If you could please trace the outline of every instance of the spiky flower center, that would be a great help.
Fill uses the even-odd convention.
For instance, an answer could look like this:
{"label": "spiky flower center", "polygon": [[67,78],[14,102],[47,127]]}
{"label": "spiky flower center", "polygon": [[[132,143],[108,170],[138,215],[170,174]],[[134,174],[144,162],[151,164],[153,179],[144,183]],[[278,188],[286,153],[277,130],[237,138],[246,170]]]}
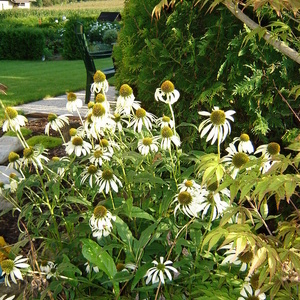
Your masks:
{"label": "spiky flower center", "polygon": [[101,116],[105,115],[106,111],[104,106],[100,103],[96,103],[93,107],[93,108],[92,112],[93,116],[97,117],[101,117]]}
{"label": "spiky flower center", "polygon": [[143,139],[143,145],[148,146],[150,146],[152,143],[152,138],[148,137],[147,137]]}
{"label": "spiky flower center", "polygon": [[186,191],[185,191],[178,193],[178,202],[182,205],[189,205],[192,201],[192,197],[190,193]]}
{"label": "spiky flower center", "polygon": [[13,152],[10,152],[8,158],[8,159],[10,163],[17,161],[20,157],[17,153]]}
{"label": "spiky flower center", "polygon": [[116,122],[120,122],[121,118],[120,114],[116,113],[114,113],[114,117],[113,117],[115,122],[118,123]]}
{"label": "spiky flower center", "polygon": [[72,140],[72,144],[75,146],[82,146],[83,144],[83,139],[81,137],[77,136],[75,136]]}
{"label": "spiky flower center", "polygon": [[234,154],[232,158],[232,162],[235,167],[237,168],[241,168],[243,165],[249,161],[249,158],[247,154],[241,152],[237,152],[239,153]]}
{"label": "spiky flower center", "polygon": [[187,188],[191,188],[193,185],[193,181],[189,180],[186,180],[185,183],[185,185]]}
{"label": "spiky flower center", "polygon": [[48,122],[51,122],[57,119],[57,115],[53,113],[50,113],[48,116]]}
{"label": "spiky flower center", "polygon": [[10,274],[10,272],[12,272],[14,268],[15,265],[13,260],[9,259],[7,259],[1,262],[0,263],[3,273],[4,271],[6,274]]}
{"label": "spiky flower center", "polygon": [[86,122],[90,124],[93,123],[92,119],[92,115],[94,114],[91,113],[89,114],[88,114],[86,118]]}
{"label": "spiky flower center", "polygon": [[268,153],[271,155],[275,155],[279,153],[280,151],[280,146],[279,144],[275,142],[272,142],[268,144],[267,149]]}
{"label": "spiky flower center", "polygon": [[161,90],[165,93],[168,94],[166,93],[170,93],[174,91],[174,85],[171,81],[167,80],[168,81],[163,82],[161,86]]}
{"label": "spiky flower center", "polygon": [[92,109],[94,105],[94,102],[89,102],[87,106],[88,106],[88,109]]}
{"label": "spiky flower center", "polygon": [[165,269],[165,265],[161,263],[157,263],[159,264],[156,266],[156,269],[163,272]]}
{"label": "spiky flower center", "polygon": [[109,181],[109,180],[113,179],[113,172],[110,170],[104,170],[102,173],[102,178]]}
{"label": "spiky flower center", "polygon": [[95,102],[98,103],[103,103],[106,99],[104,94],[100,93],[96,96]]}
{"label": "spiky flower center", "polygon": [[6,117],[10,119],[13,119],[17,117],[18,116],[18,112],[13,108],[11,107],[7,107],[5,110]]}
{"label": "spiky flower center", "polygon": [[259,300],[259,297],[257,296],[250,296],[245,299],[247,300]]}
{"label": "spiky flower center", "polygon": [[72,92],[71,92],[67,94],[67,100],[70,102],[72,102],[76,100],[77,98],[76,94]]}
{"label": "spiky flower center", "polygon": [[25,158],[29,158],[32,154],[33,156],[33,151],[32,147],[27,147],[29,148],[25,148],[23,151],[23,155]]}
{"label": "spiky flower center", "polygon": [[96,150],[96,152],[95,150],[93,154],[95,158],[99,158],[102,157],[103,153],[103,151],[101,150]]}
{"label": "spiky flower center", "polygon": [[250,279],[250,283],[254,290],[257,290],[259,287],[259,274],[257,273],[258,274],[253,274]]}
{"label": "spiky flower center", "polygon": [[171,128],[167,126],[166,126],[162,128],[161,133],[162,137],[165,138],[171,138],[173,136],[173,132]]}
{"label": "spiky flower center", "polygon": [[89,166],[87,172],[88,170],[88,173],[92,175],[97,173],[97,167],[93,165],[91,165]]}
{"label": "spiky flower center", "polygon": [[16,173],[10,173],[9,178],[12,179],[17,179],[18,177]]}
{"label": "spiky flower center", "polygon": [[94,81],[94,82],[98,83],[99,82],[104,82],[106,79],[106,75],[102,72],[98,70],[98,72],[97,70],[93,77]]}
{"label": "spiky flower center", "polygon": [[93,215],[94,213],[95,218],[99,219],[104,218],[107,214],[107,209],[103,206],[101,205],[97,205],[94,210]]}
{"label": "spiky flower center", "polygon": [[4,186],[4,184],[1,180],[0,182],[0,188],[3,188]]}
{"label": "spiky flower center", "polygon": [[226,115],[225,117],[225,112],[222,110],[216,110],[212,111],[212,112],[210,116],[210,119],[213,125],[219,126],[224,124],[225,123]]}
{"label": "spiky flower center", "polygon": [[124,270],[125,266],[123,263],[117,263],[116,268],[118,272],[119,272],[123,270]]}
{"label": "spiky flower center", "polygon": [[167,116],[163,116],[162,119],[163,122],[169,123],[171,119]]}
{"label": "spiky flower center", "polygon": [[108,147],[109,145],[109,143],[107,139],[104,138],[100,140],[100,145],[103,147]]}
{"label": "spiky flower center", "polygon": [[216,191],[218,187],[218,183],[216,182],[215,182],[211,184],[207,187],[208,191],[212,192]]}
{"label": "spiky flower center", "polygon": [[240,141],[244,142],[248,142],[250,139],[249,135],[244,133],[240,135]]}
{"label": "spiky flower center", "polygon": [[250,263],[252,261],[253,257],[253,255],[252,251],[246,251],[246,252],[239,254],[239,256],[238,257],[241,262],[246,263]]}
{"label": "spiky flower center", "polygon": [[126,97],[130,96],[133,92],[131,87],[127,84],[123,84],[120,88],[119,92],[120,96],[125,97]]}
{"label": "spiky flower center", "polygon": [[57,162],[61,159],[59,157],[55,156],[53,156],[52,159],[53,162]]}
{"label": "spiky flower center", "polygon": [[136,111],[136,117],[140,119],[140,118],[144,118],[146,115],[146,111],[142,108],[138,108]]}
{"label": "spiky flower center", "polygon": [[69,133],[71,137],[75,136],[77,133],[77,129],[73,128],[70,128]]}

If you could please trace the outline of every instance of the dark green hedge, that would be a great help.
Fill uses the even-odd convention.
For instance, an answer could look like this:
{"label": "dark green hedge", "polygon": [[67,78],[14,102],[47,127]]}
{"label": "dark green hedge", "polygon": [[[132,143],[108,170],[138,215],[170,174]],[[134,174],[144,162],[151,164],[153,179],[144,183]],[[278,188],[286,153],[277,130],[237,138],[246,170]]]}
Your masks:
{"label": "dark green hedge", "polygon": [[45,40],[44,35],[42,31],[34,28],[21,27],[19,28],[10,28],[0,29],[0,37],[1,35],[0,44],[0,59],[30,60],[34,60],[41,59],[43,55],[43,51],[45,46]]}

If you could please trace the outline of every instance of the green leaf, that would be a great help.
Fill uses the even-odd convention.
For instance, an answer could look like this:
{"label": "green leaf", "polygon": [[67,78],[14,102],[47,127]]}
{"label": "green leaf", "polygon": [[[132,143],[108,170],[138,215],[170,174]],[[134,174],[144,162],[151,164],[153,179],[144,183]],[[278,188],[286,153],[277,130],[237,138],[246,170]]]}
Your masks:
{"label": "green leaf", "polygon": [[91,206],[92,204],[87,200],[86,199],[72,196],[67,196],[66,198],[66,202],[69,203],[73,203],[82,204],[86,206]]}
{"label": "green leaf", "polygon": [[133,240],[134,239],[132,233],[129,228],[128,226],[120,217],[116,216],[116,220],[115,220],[114,224],[116,227],[118,234],[124,243],[125,242],[131,249]]}
{"label": "green leaf", "polygon": [[138,283],[145,275],[148,269],[152,266],[154,265],[150,263],[149,263],[147,264],[146,264],[138,268],[137,272],[135,274],[133,281],[132,280],[131,291],[132,291]]}
{"label": "green leaf", "polygon": [[165,185],[167,184],[164,180],[159,177],[156,177],[151,174],[147,172],[142,172],[144,173],[138,174],[136,175],[133,180],[137,183],[151,183]]}

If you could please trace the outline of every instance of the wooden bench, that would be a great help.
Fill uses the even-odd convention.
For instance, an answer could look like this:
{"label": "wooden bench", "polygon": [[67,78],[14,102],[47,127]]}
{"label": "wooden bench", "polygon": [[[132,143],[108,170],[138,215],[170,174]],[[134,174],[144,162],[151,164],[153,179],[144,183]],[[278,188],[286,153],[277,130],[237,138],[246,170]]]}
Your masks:
{"label": "wooden bench", "polygon": [[[91,93],[90,88],[93,81],[93,76],[97,70],[95,66],[94,59],[105,58],[111,57],[112,53],[112,50],[106,50],[98,52],[89,52],[88,45],[84,31],[83,24],[78,21],[75,26],[75,32],[80,52],[85,65],[86,71],[86,88],[85,103],[88,103],[90,101]],[[113,77],[115,73],[115,68],[111,67],[103,70],[101,70],[106,76],[107,79]]]}

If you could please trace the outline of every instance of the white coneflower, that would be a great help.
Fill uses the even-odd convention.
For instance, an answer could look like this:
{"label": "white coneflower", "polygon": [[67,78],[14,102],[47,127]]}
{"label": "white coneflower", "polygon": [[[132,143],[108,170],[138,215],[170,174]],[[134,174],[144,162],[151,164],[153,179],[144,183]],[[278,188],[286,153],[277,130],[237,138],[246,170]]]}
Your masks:
{"label": "white coneflower", "polygon": [[56,265],[55,263],[51,261],[47,261],[47,262],[44,263],[44,261],[40,266],[40,268],[41,272],[45,273],[47,279],[49,279],[54,276],[55,276],[56,270]]}
{"label": "white coneflower", "polygon": [[124,123],[128,125],[129,122],[124,118],[127,117],[123,114],[120,114],[116,112],[115,112],[112,117],[112,119],[114,122],[114,123],[112,127],[112,132],[115,132],[116,128],[119,132],[122,132],[123,130],[123,124],[121,123]]}
{"label": "white coneflower", "polygon": [[82,100],[78,98],[76,94],[72,92],[71,92],[67,94],[67,100],[66,109],[71,112],[73,112],[77,111],[79,110],[77,109],[82,107]]}
{"label": "white coneflower", "polygon": [[172,105],[179,99],[180,95],[180,93],[174,88],[174,84],[171,81],[167,80],[166,81],[162,83],[161,87],[156,89],[155,96],[156,101],[159,101]]}
{"label": "white coneflower", "polygon": [[20,179],[16,173],[10,173],[9,178],[9,184],[4,184],[4,188],[5,190],[9,190],[10,193],[13,193],[17,191],[18,186],[19,182],[23,179],[21,177]]}
{"label": "white coneflower", "polygon": [[219,109],[219,107],[214,107],[212,112],[211,113],[204,111],[197,112],[202,116],[209,116],[209,119],[204,120],[199,126],[199,130],[200,136],[201,138],[209,132],[209,133],[206,140],[207,142],[211,140],[211,144],[214,144],[217,139],[219,143],[223,142],[228,134],[230,134],[231,130],[231,127],[229,122],[227,119],[234,121],[234,120],[232,116],[236,112],[232,110],[225,112],[224,111]]}
{"label": "white coneflower", "polygon": [[171,148],[171,141],[177,147],[179,147],[181,143],[180,140],[180,138],[176,135],[174,133],[170,127],[168,126],[166,126],[161,129],[161,136],[160,134],[161,142],[161,148],[165,150],[167,150]]}
{"label": "white coneflower", "polygon": [[81,137],[84,138],[84,135],[86,135],[88,139],[92,140],[93,139],[97,140],[99,136],[99,135],[103,135],[104,133],[101,127],[97,127],[92,120],[92,113],[91,113],[89,114],[88,114],[84,122],[83,129],[84,127],[83,133],[85,133],[81,135],[77,134]]}
{"label": "white coneflower", "polygon": [[250,139],[249,135],[244,133],[239,136],[241,137],[235,137],[233,140],[233,145],[235,142],[239,142],[238,147],[238,151],[241,152],[249,153],[249,154],[254,152],[254,148]]}
{"label": "white coneflower", "polygon": [[158,141],[159,137],[146,137],[144,138],[139,140],[138,145],[138,149],[141,154],[146,156],[147,155],[151,152],[152,153],[154,153],[158,151]]}
{"label": "white coneflower", "polygon": [[69,120],[67,115],[62,115],[58,116],[55,114],[52,113],[48,115],[48,122],[45,127],[45,134],[49,135],[50,129],[50,128],[55,131],[61,131],[59,130],[65,126],[65,124],[69,124]]}
{"label": "white coneflower", "polygon": [[211,209],[212,207],[212,217],[211,219],[212,221],[221,216],[225,210],[229,207],[229,201],[225,201],[221,199],[221,195],[223,198],[224,194],[225,196],[230,198],[230,191],[226,188],[218,192],[216,192],[217,187],[216,182],[215,184],[211,184],[207,189],[208,193],[206,198],[203,201],[200,206],[200,214],[202,211],[202,219],[206,215],[210,207]]}
{"label": "white coneflower", "polygon": [[19,154],[16,153],[12,151],[12,152],[9,153],[8,160],[9,164],[8,164],[7,168],[15,168],[13,169],[18,170],[20,169],[22,164],[22,160],[19,155]]}
{"label": "white coneflower", "polygon": [[23,280],[23,275],[22,277],[21,269],[25,269],[29,268],[29,264],[26,263],[28,259],[29,258],[25,258],[21,255],[17,256],[14,260],[8,259],[6,259],[0,262],[1,268],[2,268],[2,272],[1,276],[5,276],[5,285],[7,286],[11,286],[9,281],[9,277],[16,285],[18,283],[17,282],[16,278],[22,280]]}
{"label": "white coneflower", "polygon": [[135,102],[135,97],[133,93],[132,89],[128,84],[124,84],[120,87],[119,94],[119,95],[117,99],[116,108],[116,113],[121,114],[129,115],[130,113],[133,108],[136,109],[140,108],[140,102],[136,101]]}
{"label": "white coneflower", "polygon": [[93,122],[95,127],[105,127],[108,117],[108,112],[104,106],[100,103],[95,103],[95,104],[92,109],[92,112],[91,119]]}
{"label": "white coneflower", "polygon": [[43,162],[47,162],[50,160],[43,154],[47,154],[47,150],[45,150],[41,147],[35,147],[37,146],[33,147],[28,147],[23,150],[23,154],[22,165],[27,166],[31,165],[31,164],[37,169],[43,169]]}
{"label": "white coneflower", "polygon": [[240,293],[241,297],[238,298],[238,300],[262,300],[266,299],[266,295],[259,290],[260,289],[254,290],[253,289],[249,283],[245,283],[247,284],[244,284],[242,289]]}
{"label": "white coneflower", "polygon": [[98,144],[96,149],[92,150],[91,155],[89,158],[90,163],[94,164],[92,165],[97,165],[102,166],[103,162],[108,161],[110,161],[112,157],[112,154],[108,151],[104,151],[103,148],[102,150]]}
{"label": "white coneflower", "polygon": [[145,275],[146,278],[147,276],[146,283],[146,284],[150,283],[154,284],[160,282],[165,285],[165,279],[168,278],[171,282],[172,280],[172,275],[170,271],[171,271],[175,274],[179,273],[177,269],[172,266],[170,266],[174,263],[170,260],[168,260],[164,262],[164,257],[160,257],[160,263],[155,260],[151,262],[156,266],[150,268]]}
{"label": "white coneflower", "polygon": [[269,158],[271,156],[272,156],[276,155],[280,153],[280,146],[279,144],[275,142],[270,142],[272,143],[262,145],[258,147],[254,154],[262,153],[262,156]]}
{"label": "white coneflower", "polygon": [[109,169],[103,169],[105,170],[101,171],[101,177],[98,184],[99,184],[100,188],[99,187],[99,192],[105,191],[105,194],[108,194],[110,190],[112,190],[116,192],[118,192],[118,186],[122,187],[122,183],[121,183],[120,179],[118,179],[116,175],[114,175],[113,171]]}
{"label": "white coneflower", "polygon": [[126,272],[135,271],[137,269],[137,265],[136,265],[132,263],[117,263],[116,268],[118,272]]}
{"label": "white coneflower", "polygon": [[98,94],[97,94],[95,99],[95,103],[99,103],[99,104],[103,105],[107,112],[111,111],[110,110],[110,104],[105,94],[100,93]]}
{"label": "white coneflower", "polygon": [[11,130],[15,132],[18,131],[20,131],[20,127],[25,126],[27,121],[26,117],[23,116],[18,114],[18,113],[14,108],[10,107],[6,107],[5,110],[5,120],[2,127],[3,132],[7,132],[5,131]]}
{"label": "white coneflower", "polygon": [[106,138],[101,138],[99,142],[99,145],[96,145],[95,148],[96,149],[98,150],[99,148],[103,150],[103,151],[107,151],[111,153],[113,156],[114,152],[114,149],[120,150],[120,146],[115,141],[111,140],[107,140]]}
{"label": "white coneflower", "polygon": [[102,72],[98,70],[94,75],[93,77],[94,81],[91,86],[91,92],[94,93],[105,93],[108,91],[109,85],[107,80],[106,79],[106,75]]}
{"label": "white coneflower", "polygon": [[152,127],[152,122],[155,122],[155,116],[142,108],[138,108],[133,116],[133,120],[128,124],[128,128],[129,127],[133,126],[133,129],[136,133],[136,130],[139,134],[142,130],[143,125],[149,131],[151,131]]}
{"label": "white coneflower", "polygon": [[100,180],[101,176],[101,170],[98,169],[96,165],[90,164],[92,165],[87,166],[83,172],[81,174],[82,178],[80,183],[82,184],[88,179],[90,187],[92,188],[95,184],[96,183]]}
{"label": "white coneflower", "polygon": [[164,115],[163,117],[157,119],[157,125],[162,128],[166,126],[169,126],[170,128],[174,128],[174,121],[169,117]]}
{"label": "white coneflower", "polygon": [[202,190],[201,185],[197,184],[194,180],[184,179],[184,181],[178,185],[179,192],[188,191],[186,192],[193,193],[198,193]]}
{"label": "white coneflower", "polygon": [[242,152],[238,152],[235,147],[234,144],[230,143],[229,145],[230,146],[225,149],[228,153],[227,155],[221,158],[221,162],[223,162],[226,164],[224,165],[229,165],[229,171],[232,172],[231,176],[235,179],[240,169],[249,161],[249,157],[246,153]]}
{"label": "white coneflower", "polygon": [[243,272],[246,271],[248,264],[252,261],[253,257],[253,253],[249,247],[245,247],[247,248],[242,252],[238,256],[236,252],[236,247],[233,246],[233,242],[229,244],[224,246],[219,249],[227,249],[227,250],[224,254],[225,258],[221,263],[221,265],[232,264],[239,266],[241,266],[239,271]]}
{"label": "white coneflower", "polygon": [[176,214],[178,210],[182,212],[190,218],[197,217],[198,217],[198,214],[201,209],[201,204],[204,200],[207,194],[204,190],[199,193],[195,193],[186,191],[182,191],[175,195],[175,199],[171,204],[176,203],[176,205],[174,211],[174,215],[176,218]]}
{"label": "white coneflower", "polygon": [[89,221],[89,224],[91,228],[93,237],[96,237],[97,239],[101,239],[101,238],[109,235],[113,227],[112,222],[116,220],[116,217],[111,214],[104,206],[100,205],[99,205],[95,207],[93,214]]}
{"label": "white coneflower", "polygon": [[64,144],[66,146],[65,150],[68,155],[72,155],[73,151],[76,156],[86,155],[90,153],[90,149],[92,149],[92,145],[89,143],[85,141],[80,137],[78,136],[74,136],[70,141]]}
{"label": "white coneflower", "polygon": [[91,271],[92,270],[96,273],[100,272],[99,271],[99,268],[97,266],[93,265],[92,265],[88,262],[87,261],[84,265],[86,266],[86,273],[88,273],[88,275]]}

